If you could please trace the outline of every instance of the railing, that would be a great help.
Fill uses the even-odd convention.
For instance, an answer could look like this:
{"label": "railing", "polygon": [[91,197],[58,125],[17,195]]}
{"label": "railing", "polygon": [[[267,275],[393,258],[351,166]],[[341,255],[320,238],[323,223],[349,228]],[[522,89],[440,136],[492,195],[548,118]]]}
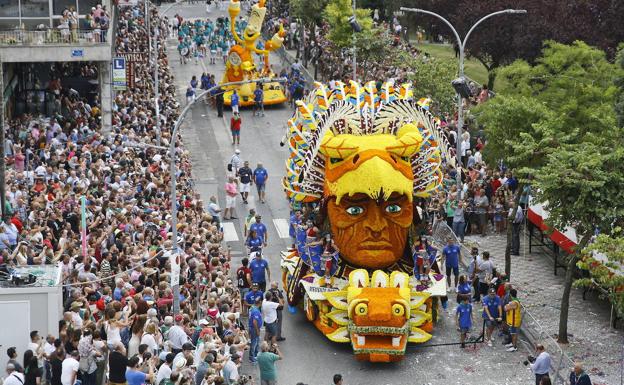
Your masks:
{"label": "railing", "polygon": [[[537,344],[542,344],[547,352],[551,355],[551,366],[550,374],[554,384],[568,384],[567,369],[572,367],[574,363],[565,353],[557,342],[548,334],[540,323],[522,303],[523,321],[520,330],[528,341],[528,350],[532,352]],[[454,243],[461,246],[462,261],[465,268],[468,262],[471,260],[470,251],[466,244],[462,244],[451,229],[444,220],[434,220],[432,227],[432,243],[438,247],[443,248],[450,237]]]}
{"label": "railing", "polygon": [[36,30],[0,30],[0,46],[27,46],[50,45],[99,45],[107,44],[110,39],[108,35],[109,29],[101,30],[97,32],[93,30],[64,29],[54,28],[56,29]]}

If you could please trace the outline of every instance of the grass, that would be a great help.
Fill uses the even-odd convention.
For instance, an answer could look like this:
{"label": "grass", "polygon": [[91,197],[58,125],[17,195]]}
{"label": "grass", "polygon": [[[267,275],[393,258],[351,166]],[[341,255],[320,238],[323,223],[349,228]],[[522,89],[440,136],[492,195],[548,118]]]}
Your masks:
{"label": "grass", "polygon": [[[433,57],[437,57],[442,58],[456,60],[455,53],[451,45],[443,44],[434,44],[428,43],[418,44],[412,40],[412,44],[422,51],[427,53]],[[488,72],[481,62],[475,59],[470,59],[466,58],[464,62],[464,69],[466,76],[480,84],[486,84],[488,80]],[[501,92],[504,90],[505,86],[501,80],[497,78],[494,85],[494,92]]]}

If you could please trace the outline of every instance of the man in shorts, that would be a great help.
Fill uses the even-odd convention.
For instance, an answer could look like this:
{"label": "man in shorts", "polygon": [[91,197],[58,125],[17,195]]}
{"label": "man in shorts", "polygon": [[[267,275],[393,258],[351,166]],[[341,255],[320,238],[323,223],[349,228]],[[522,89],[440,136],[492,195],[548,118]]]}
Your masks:
{"label": "man in shorts", "polygon": [[[459,246],[453,242],[453,238],[449,238],[447,242],[447,246],[444,247],[442,253],[445,259],[446,273],[447,278],[448,292],[453,291],[453,288],[457,288],[459,272],[459,262],[461,250]],[[451,286],[451,271],[454,276],[454,286]]]}
{"label": "man in shorts", "polygon": [[236,90],[233,90],[233,92],[231,96],[231,107],[232,111],[234,114],[238,114],[239,112],[239,104],[240,100]]}
{"label": "man in shorts", "polygon": [[242,121],[239,113],[235,112],[231,118],[230,126],[232,139],[232,145],[240,145],[240,133],[241,125]]}
{"label": "man in shorts", "polygon": [[253,182],[252,178],[253,174],[252,170],[249,167],[249,161],[244,161],[243,167],[239,168],[238,172],[238,176],[240,181],[240,193],[244,204],[248,204],[248,201],[247,201],[250,189],[250,186]]}
{"label": "man in shorts", "polygon": [[267,170],[263,166],[263,164],[259,162],[256,168],[253,173],[253,181],[256,185],[260,202],[265,204],[265,192],[266,182],[268,178],[268,174]]}
{"label": "man in shorts", "polygon": [[483,317],[485,321],[486,326],[486,330],[485,339],[489,347],[492,347],[492,334],[494,329],[498,323],[502,321],[502,307],[500,298],[496,294],[495,288],[490,288],[488,291],[488,295],[484,297],[482,302],[483,306]]}

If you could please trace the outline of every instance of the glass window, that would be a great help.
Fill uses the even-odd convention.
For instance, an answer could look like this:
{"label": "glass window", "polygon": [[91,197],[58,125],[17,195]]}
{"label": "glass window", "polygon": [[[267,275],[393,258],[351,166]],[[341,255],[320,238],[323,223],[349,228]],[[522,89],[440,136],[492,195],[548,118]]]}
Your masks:
{"label": "glass window", "polygon": [[21,17],[49,17],[49,0],[20,0],[21,4]]}
{"label": "glass window", "polygon": [[73,7],[75,10],[77,5],[77,0],[53,0],[53,14],[56,15],[62,15],[62,14],[64,10],[70,8],[68,7]]}
{"label": "glass window", "polygon": [[14,30],[18,28],[20,23],[18,18],[14,19],[0,19],[0,31],[9,31]]}
{"label": "glass window", "polygon": [[104,4],[108,3],[102,0],[78,0],[78,10],[80,15],[85,15],[90,14],[92,8],[97,6],[98,5]]}
{"label": "glass window", "polygon": [[19,12],[18,1],[12,0],[0,0],[0,17],[19,17]]}
{"label": "glass window", "polygon": [[45,30],[50,27],[50,20],[51,19],[48,18],[44,19],[22,19],[22,23],[24,26],[25,30],[32,30],[30,31],[39,30]]}

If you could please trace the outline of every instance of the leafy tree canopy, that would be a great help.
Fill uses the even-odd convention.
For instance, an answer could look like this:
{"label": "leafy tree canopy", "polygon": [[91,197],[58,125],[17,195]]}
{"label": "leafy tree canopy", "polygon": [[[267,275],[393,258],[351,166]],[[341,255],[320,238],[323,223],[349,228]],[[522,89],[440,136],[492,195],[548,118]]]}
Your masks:
{"label": "leafy tree canopy", "polygon": [[[325,9],[323,14],[325,21],[329,24],[330,28],[328,38],[336,47],[341,48],[352,47],[354,33],[348,19],[353,15],[352,4],[352,0],[330,0]],[[364,9],[358,8],[355,13],[357,22],[358,22],[363,31],[356,35],[365,34],[372,34],[373,25],[373,21],[371,16],[372,12],[370,9]]]}

